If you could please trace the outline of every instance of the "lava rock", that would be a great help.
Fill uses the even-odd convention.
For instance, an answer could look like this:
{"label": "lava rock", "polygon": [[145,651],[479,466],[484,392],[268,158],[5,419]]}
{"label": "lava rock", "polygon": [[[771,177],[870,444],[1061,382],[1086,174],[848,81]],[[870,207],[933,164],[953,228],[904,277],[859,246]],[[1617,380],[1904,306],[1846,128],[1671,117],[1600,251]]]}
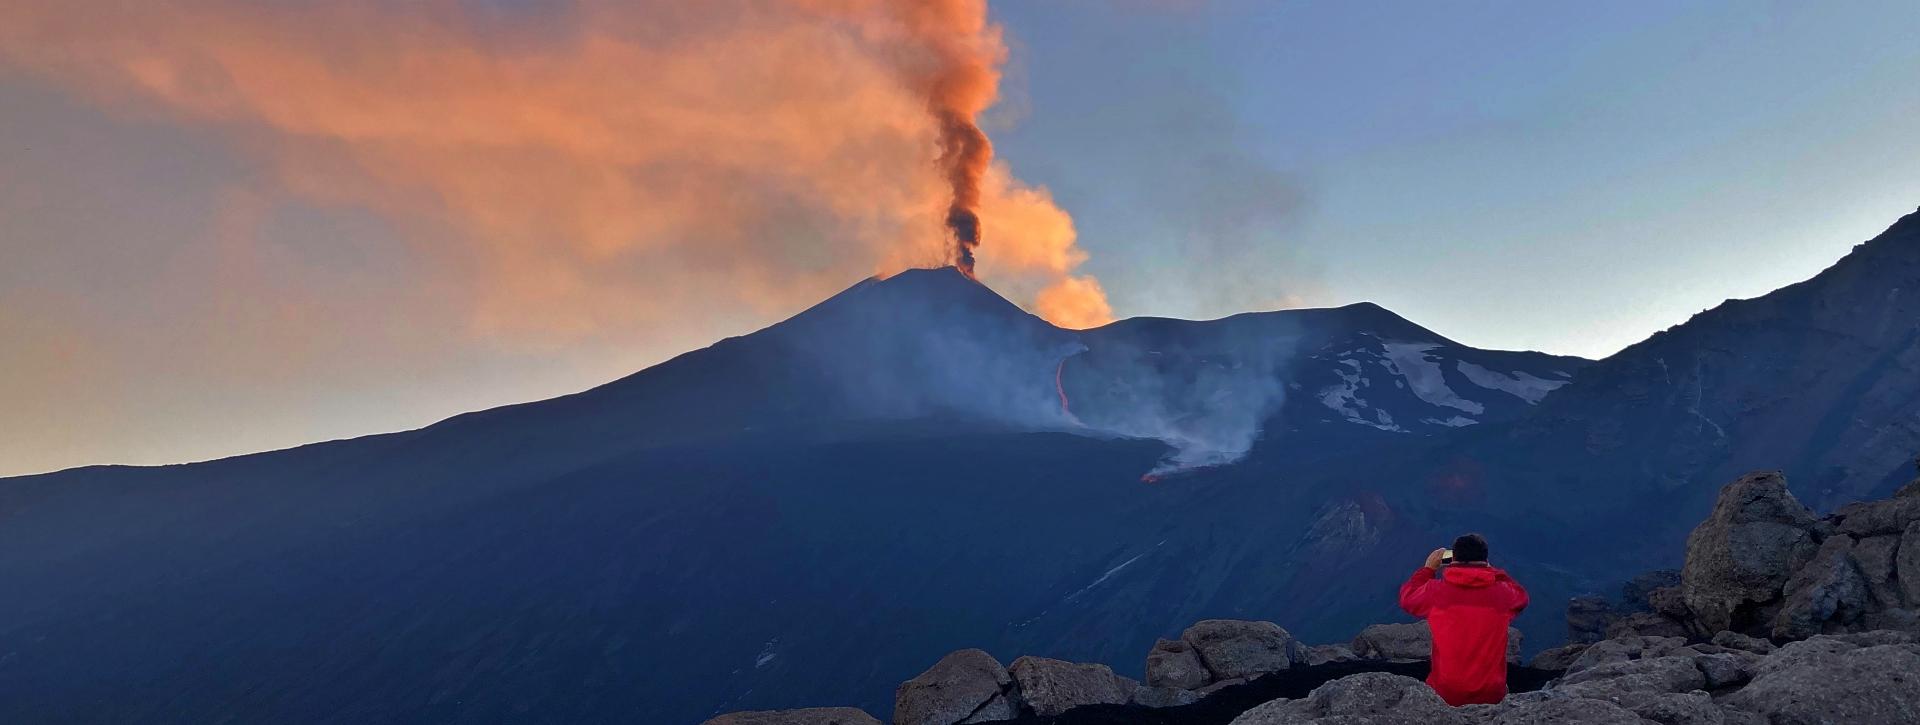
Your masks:
{"label": "lava rock", "polygon": [[1909,524],[1904,531],[1896,556],[1896,571],[1904,603],[1909,607],[1920,608],[1920,523]]}
{"label": "lava rock", "polygon": [[1858,622],[1867,611],[1868,584],[1851,557],[1853,541],[1849,536],[1835,535],[1824,541],[1811,562],[1801,568],[1786,584],[1786,602],[1773,621],[1772,636],[1782,639],[1802,639],[1837,626],[1843,627]]}
{"label": "lava rock", "polygon": [[1336,644],[1313,646],[1307,648],[1307,665],[1318,665],[1333,662],[1348,662],[1361,659],[1348,645]]}
{"label": "lava rock", "polygon": [[1711,641],[1713,644],[1731,649],[1742,650],[1762,655],[1770,654],[1778,648],[1771,641],[1729,631],[1723,631],[1715,634]]}
{"label": "lava rock", "polygon": [[1687,544],[1682,584],[1685,602],[1706,631],[1743,630],[1766,624],[1750,613],[1754,606],[1775,601],[1795,572],[1817,552],[1817,518],[1788,491],[1784,477],[1777,471],[1748,473],[1723,488],[1709,517],[1691,532]]}
{"label": "lava rock", "polygon": [[1902,533],[1909,526],[1920,521],[1920,497],[1898,497],[1884,500],[1854,503],[1840,508],[1833,516],[1839,521],[1838,531],[1857,537]]}
{"label": "lava rock", "polygon": [[995,658],[980,649],[965,649],[948,654],[926,671],[896,688],[893,721],[895,725],[952,725],[968,721],[977,714],[986,714],[987,710],[1006,710],[1004,719],[1009,719],[1016,714],[1004,694],[1012,682],[1010,674]]}
{"label": "lava rock", "polygon": [[1367,723],[1371,725],[1465,725],[1466,719],[1445,703],[1426,683],[1408,677],[1386,673],[1362,673],[1331,681],[1315,689],[1303,699],[1272,701],[1249,710],[1232,721],[1232,725],[1302,725],[1310,723]]}
{"label": "lava rock", "polygon": [[1595,643],[1587,648],[1567,666],[1568,674],[1607,664],[1666,656],[1686,645],[1685,639],[1675,637],[1659,637],[1629,636]]}
{"label": "lava rock", "polygon": [[1528,666],[1536,669],[1555,670],[1565,670],[1591,645],[1584,643],[1573,643],[1561,647],[1544,650],[1539,653],[1529,662]]}
{"label": "lava rock", "polygon": [[[1410,623],[1379,624],[1367,626],[1352,642],[1351,649],[1362,659],[1380,659],[1396,661],[1425,660],[1431,658],[1432,640],[1431,631],[1426,621]],[[1517,628],[1509,627],[1506,654],[1506,661],[1518,664],[1524,636]]]}
{"label": "lava rock", "polygon": [[1571,598],[1567,607],[1566,618],[1568,629],[1568,641],[1575,643],[1590,643],[1605,639],[1608,629],[1620,616],[1604,597],[1593,595],[1584,595]]}
{"label": "lava rock", "polygon": [[1636,635],[1658,637],[1685,637],[1689,634],[1686,624],[1652,612],[1638,612],[1622,618],[1609,627],[1607,634],[1609,639]]}
{"label": "lava rock", "polygon": [[1203,620],[1186,629],[1181,638],[1191,645],[1208,671],[1217,679],[1238,678],[1287,669],[1294,660],[1293,655],[1300,647],[1286,630],[1271,622],[1234,620]]}
{"label": "lava rock", "polygon": [[1147,686],[1155,688],[1171,688],[1193,690],[1204,686],[1214,679],[1191,644],[1183,640],[1163,640],[1157,642],[1146,658],[1145,675]]}
{"label": "lava rock", "polygon": [[1886,645],[1856,649],[1836,640],[1811,641],[1786,646],[1763,665],[1763,671],[1751,683],[1726,699],[1726,704],[1763,715],[1774,723],[1887,723],[1920,722],[1920,649],[1912,645]]}
{"label": "lava rock", "polygon": [[1665,656],[1653,658],[1609,663],[1571,672],[1563,678],[1556,690],[1576,696],[1620,702],[1627,695],[1640,694],[1681,693],[1704,688],[1707,683],[1704,675],[1689,656]]}
{"label": "lava rock", "polygon": [[773,711],[755,711],[730,713],[707,720],[700,725],[881,725],[880,721],[863,711],[852,708],[836,707],[832,708],[813,708]]}
{"label": "lava rock", "polygon": [[1015,660],[1008,669],[1017,686],[1021,701],[1038,716],[1055,716],[1075,707],[1094,704],[1123,704],[1128,702],[1132,693],[1123,689],[1123,684],[1108,666],[1099,664],[1082,664],[1041,657],[1024,656]]}
{"label": "lava rock", "polygon": [[1657,611],[1652,602],[1652,593],[1659,589],[1681,586],[1682,580],[1681,571],[1668,569],[1646,572],[1632,578],[1622,586],[1622,612]]}

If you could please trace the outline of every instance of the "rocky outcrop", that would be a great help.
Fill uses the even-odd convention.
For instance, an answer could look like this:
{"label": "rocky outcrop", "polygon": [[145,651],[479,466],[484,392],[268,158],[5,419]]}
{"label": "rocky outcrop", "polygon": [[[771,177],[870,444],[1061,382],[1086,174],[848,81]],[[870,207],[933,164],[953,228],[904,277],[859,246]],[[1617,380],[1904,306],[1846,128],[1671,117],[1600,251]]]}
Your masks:
{"label": "rocky outcrop", "polygon": [[1920,723],[1920,645],[1895,644],[1861,647],[1839,639],[1818,637],[1789,645],[1763,660],[1753,681],[1725,700],[1729,706],[1756,713],[1773,723]]}
{"label": "rocky outcrop", "polygon": [[1150,687],[1155,687],[1194,690],[1206,685],[1214,679],[1191,645],[1184,640],[1163,640],[1158,641],[1147,656],[1145,668],[1146,684]]}
{"label": "rocky outcrop", "polygon": [[1232,725],[1294,725],[1350,723],[1367,723],[1371,725],[1461,725],[1465,719],[1422,682],[1408,677],[1385,673],[1363,673],[1335,680],[1312,691],[1307,697],[1295,700],[1275,700],[1251,709],[1232,721]]}
{"label": "rocky outcrop", "polygon": [[1047,658],[1027,656],[1015,660],[1008,669],[1017,687],[1019,698],[1025,709],[1042,716],[1058,715],[1075,707],[1094,704],[1123,704],[1128,702],[1138,685],[1117,677],[1108,666],[1097,664],[1080,664]]}
{"label": "rocky outcrop", "polygon": [[1793,573],[1814,556],[1819,547],[1819,520],[1788,491],[1784,477],[1776,470],[1745,475],[1724,487],[1710,516],[1689,535],[1682,584],[1686,606],[1708,631],[1747,630],[1773,618],[1769,607],[1776,604]]}
{"label": "rocky outcrop", "polygon": [[978,649],[967,649],[950,653],[921,674],[899,686],[896,691],[893,721],[894,725],[951,725],[1010,719],[1017,714],[1012,699],[1012,676],[992,655]]}
{"label": "rocky outcrop", "polygon": [[1182,640],[1190,644],[1214,680],[1241,678],[1287,669],[1296,659],[1304,661],[1304,645],[1296,641],[1286,630],[1271,622],[1234,620],[1204,620],[1193,625],[1183,632]]}
{"label": "rocky outcrop", "polygon": [[737,712],[719,716],[705,721],[700,725],[881,725],[880,721],[863,711],[852,708],[837,707],[833,708],[816,708],[770,711]]}
{"label": "rocky outcrop", "polygon": [[[1430,659],[1432,644],[1431,631],[1426,621],[1409,623],[1368,625],[1352,642],[1351,649],[1360,659],[1375,659],[1408,661]],[[1508,629],[1507,660],[1511,663],[1519,663],[1523,636],[1517,628]]]}

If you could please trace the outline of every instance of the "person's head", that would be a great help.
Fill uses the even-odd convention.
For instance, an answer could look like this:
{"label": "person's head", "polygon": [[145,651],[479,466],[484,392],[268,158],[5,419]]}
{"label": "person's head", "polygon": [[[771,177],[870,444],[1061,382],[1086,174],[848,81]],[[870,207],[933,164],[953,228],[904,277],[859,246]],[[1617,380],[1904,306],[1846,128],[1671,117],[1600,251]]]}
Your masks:
{"label": "person's head", "polygon": [[1476,533],[1470,533],[1458,537],[1452,545],[1453,559],[1455,563],[1484,563],[1488,561],[1489,555],[1488,545],[1484,537]]}

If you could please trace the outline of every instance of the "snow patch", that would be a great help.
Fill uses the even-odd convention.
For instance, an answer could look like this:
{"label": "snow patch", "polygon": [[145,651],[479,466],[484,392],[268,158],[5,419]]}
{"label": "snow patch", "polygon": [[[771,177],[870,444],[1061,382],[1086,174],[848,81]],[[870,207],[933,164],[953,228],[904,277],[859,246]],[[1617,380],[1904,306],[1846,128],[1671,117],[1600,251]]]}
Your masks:
{"label": "snow patch", "polygon": [[1484,407],[1480,404],[1460,397],[1446,385],[1444,375],[1439,362],[1428,357],[1426,352],[1440,346],[1434,343],[1384,342],[1388,366],[1404,378],[1415,396],[1432,405],[1450,407],[1476,415],[1484,412]]}
{"label": "snow patch", "polygon": [[1341,378],[1342,383],[1324,388],[1320,397],[1322,404],[1341,415],[1348,422],[1356,423],[1392,432],[1404,432],[1385,411],[1375,409],[1373,419],[1369,421],[1366,410],[1370,406],[1359,398],[1358,390],[1371,384],[1360,372],[1362,366],[1358,361],[1347,359],[1336,361],[1348,369],[1335,368],[1334,372]]}
{"label": "snow patch", "polygon": [[777,638],[768,641],[759,655],[755,658],[754,667],[757,669],[765,667],[777,657],[777,653],[773,650],[778,641]]}
{"label": "snow patch", "polygon": [[1551,391],[1567,384],[1567,380],[1548,380],[1520,371],[1502,373],[1461,360],[1455,366],[1469,381],[1483,388],[1501,391],[1522,399],[1529,404],[1536,404]]}

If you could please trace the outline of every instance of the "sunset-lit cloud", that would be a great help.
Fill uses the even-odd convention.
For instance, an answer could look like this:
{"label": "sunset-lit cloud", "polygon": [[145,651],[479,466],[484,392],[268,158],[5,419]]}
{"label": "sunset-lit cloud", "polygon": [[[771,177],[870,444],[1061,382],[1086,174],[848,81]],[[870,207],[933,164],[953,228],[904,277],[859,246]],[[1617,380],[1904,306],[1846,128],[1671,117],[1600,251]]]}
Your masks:
{"label": "sunset-lit cloud", "polygon": [[[946,218],[954,190],[939,164],[942,128],[926,86],[955,55],[976,64],[957,104],[975,111],[993,103],[1005,47],[981,0],[921,4],[904,0],[715,0],[697,3],[580,2],[545,6],[537,18],[485,5],[455,3],[185,1],[176,3],[0,0],[0,62],[120,114],[219,130],[240,153],[265,165],[264,187],[222,201],[217,246],[226,265],[245,260],[250,219],[280,194],[305,203],[371,210],[389,221],[421,264],[418,288],[461,310],[470,333],[514,345],[550,346],[719,306],[767,316],[790,311],[864,275],[952,261]],[[1068,216],[1043,189],[1021,183],[1002,162],[977,179],[984,229],[979,275],[1039,313],[1073,327],[1104,323],[1111,315],[1097,282],[1075,270],[1085,259]],[[226,314],[263,314],[249,301]]]}

